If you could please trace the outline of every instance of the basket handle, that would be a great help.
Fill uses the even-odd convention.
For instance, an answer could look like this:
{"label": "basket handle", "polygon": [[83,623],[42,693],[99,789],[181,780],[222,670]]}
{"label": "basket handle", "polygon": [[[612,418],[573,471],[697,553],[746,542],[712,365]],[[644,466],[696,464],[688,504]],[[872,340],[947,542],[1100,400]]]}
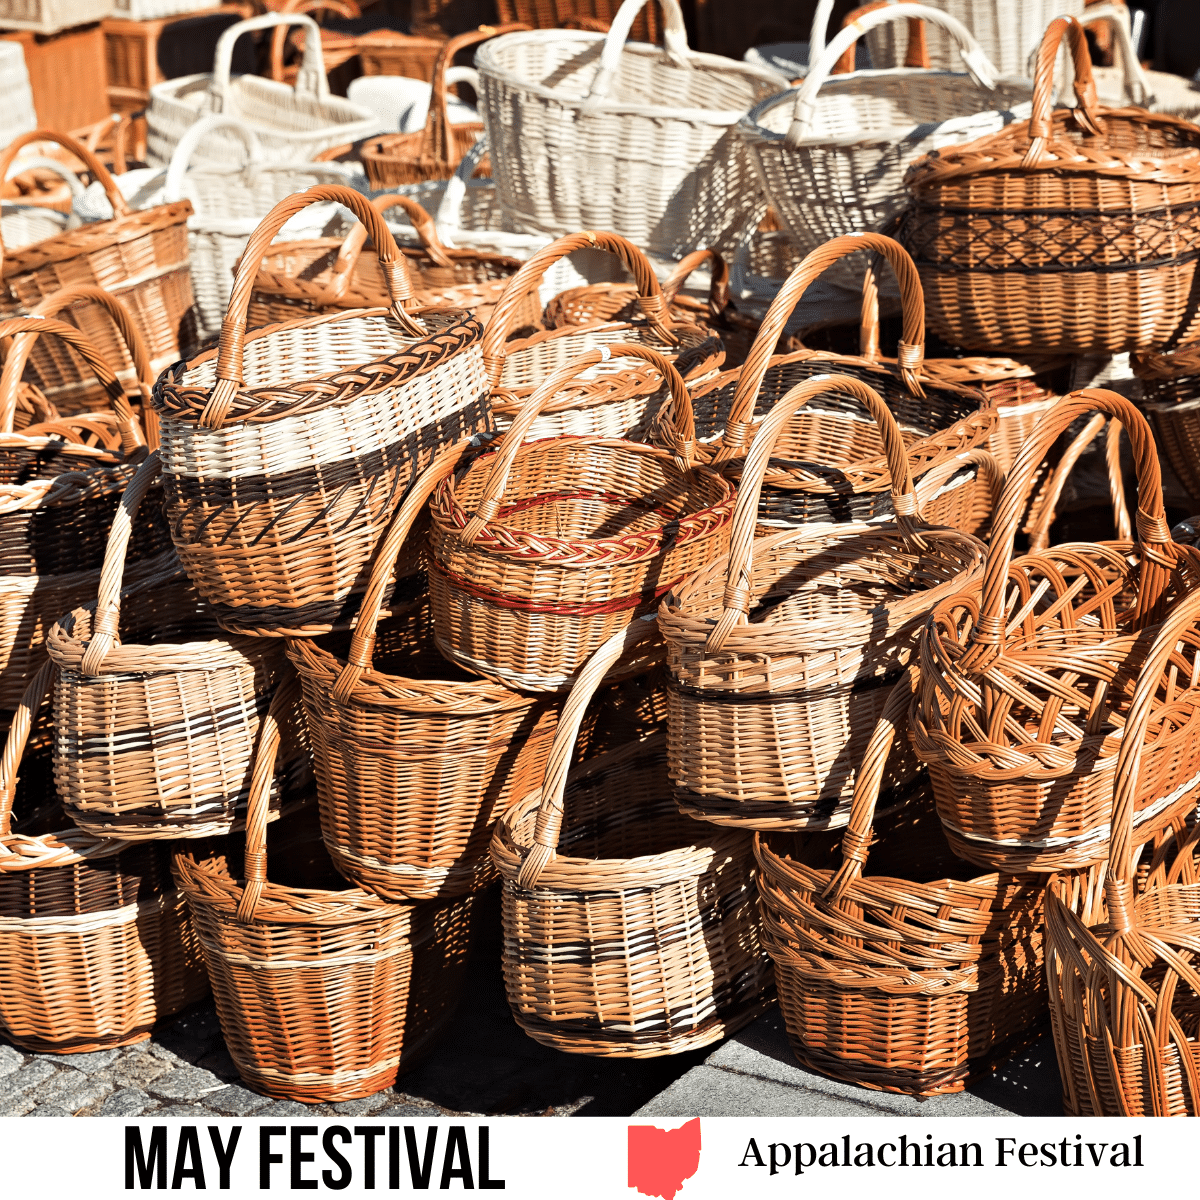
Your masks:
{"label": "basket handle", "polygon": [[680,260],[662,287],[663,294],[668,307],[672,304],[687,278],[707,261],[711,264],[711,281],[707,305],[710,316],[714,319],[720,318],[730,303],[729,268],[724,258],[713,248],[701,248],[690,253]]}
{"label": "basket handle", "polygon": [[968,466],[974,466],[987,482],[990,500],[990,510],[994,512],[1002,494],[1005,478],[1005,474],[999,462],[991,452],[981,448],[976,448],[948,458],[925,473],[914,486],[919,511],[924,511],[925,506],[948,481],[960,470]]}
{"label": "basket handle", "polygon": [[1065,34],[1074,68],[1073,88],[1078,104],[1072,111],[1076,124],[1087,133],[1098,135],[1103,133],[1104,126],[1098,112],[1099,104],[1092,72],[1092,66],[1082,25],[1074,17],[1058,17],[1048,25],[1037,53],[1031,116],[1029,124],[1030,143],[1021,164],[1023,170],[1038,165],[1045,152],[1052,132],[1053,102],[1055,87],[1055,67],[1059,49]]}
{"label": "basket handle", "polygon": [[678,345],[678,338],[671,330],[665,297],[653,268],[643,252],[626,239],[614,233],[585,231],[557,239],[533,255],[509,280],[485,329],[482,347],[484,365],[493,388],[499,384],[506,355],[505,343],[525,297],[540,283],[547,269],[561,259],[578,250],[599,249],[617,256],[633,277],[638,293],[639,306],[655,334],[665,346]]}
{"label": "basket handle", "polygon": [[691,64],[683,13],[677,0],[624,0],[604,38],[599,67],[580,110],[580,116],[591,116],[607,100],[620,65],[622,54],[636,17],[647,3],[658,2],[664,15],[663,47],[667,60],[676,67],[691,70]]}
{"label": "basket handle", "polygon": [[1120,421],[1107,419],[1103,414],[1096,414],[1068,447],[1037,501],[1037,510],[1027,527],[1029,534],[1029,553],[1041,553],[1049,547],[1049,531],[1067,479],[1084,451],[1107,425],[1106,452],[1106,465],[1117,538],[1121,540],[1132,540],[1132,527],[1129,516],[1120,464]]}
{"label": "basket handle", "polygon": [[[66,183],[72,197],[82,196],[86,189],[76,173],[59,160],[42,156],[33,156],[13,161],[9,166],[5,177],[6,181],[17,177],[33,169],[48,170],[60,176]],[[19,205],[22,200],[18,197],[5,197],[3,202]]]}
{"label": "basket handle", "polygon": [[232,409],[237,392],[243,383],[243,363],[248,307],[258,270],[271,243],[287,221],[310,205],[330,201],[344,205],[366,226],[382,268],[392,302],[390,312],[405,332],[414,337],[424,336],[425,330],[407,310],[417,304],[404,260],[380,213],[359,193],[341,185],[319,184],[289,196],[275,205],[259,224],[250,238],[238,264],[227,312],[223,319],[219,338],[215,386],[201,415],[200,426],[220,430]]}
{"label": "basket handle", "polygon": [[[931,69],[924,22],[914,18],[908,21],[908,39],[904,64],[904,68]],[[843,29],[852,26],[867,13],[890,4],[894,4],[897,0],[874,0],[846,14],[842,23]],[[852,73],[855,69],[855,47],[849,47],[833,70],[833,74],[843,74]]]}
{"label": "basket handle", "polygon": [[119,641],[120,603],[127,549],[132,533],[133,521],[149,489],[158,478],[162,468],[160,454],[155,450],[141,464],[127,486],[111,526],[102,567],[91,637],[81,659],[80,669],[82,674],[92,677],[101,674],[104,662],[113,645]]}
{"label": "basket handle", "polygon": [[462,209],[467,189],[467,181],[471,179],[488,152],[489,144],[486,131],[481,133],[472,146],[463,156],[453,174],[447,181],[436,215],[436,222],[444,246],[453,248],[455,244],[453,234],[461,229]]}
{"label": "basket handle", "polygon": [[1004,598],[1012,560],[1016,531],[1038,468],[1055,440],[1076,418],[1099,412],[1118,419],[1129,437],[1138,483],[1137,540],[1140,551],[1140,576],[1134,618],[1135,629],[1161,620],[1160,607],[1178,552],[1166,521],[1157,451],[1146,417],[1126,398],[1106,389],[1085,389],[1068,394],[1046,413],[1025,442],[1007,476],[1003,495],[994,515],[980,603],[980,615],[971,632],[970,659],[987,662],[1000,653],[1006,631]]}
{"label": "basket handle", "polygon": [[1130,27],[1130,12],[1124,3],[1118,4],[1103,3],[1087,7],[1079,16],[1080,23],[1085,26],[1101,20],[1108,20],[1114,34],[1116,54],[1122,68],[1124,97],[1134,106],[1149,108],[1157,99],[1152,90],[1149,79],[1139,63],[1132,43]]}
{"label": "basket handle", "polygon": [[823,899],[837,903],[860,877],[868,859],[875,813],[885,768],[899,728],[907,728],[907,717],[917,691],[918,671],[914,662],[905,670],[901,678],[891,689],[856,772],[854,789],[847,826],[842,835],[840,847],[842,862],[823,892]]}
{"label": "basket handle", "polygon": [[561,712],[548,756],[535,825],[533,843],[521,866],[518,876],[518,887],[535,888],[542,873],[557,856],[557,846],[561,830],[565,789],[577,735],[587,708],[599,686],[615,663],[634,646],[657,633],[657,613],[650,613],[634,620],[629,626],[613,635],[596,650],[581,669]]}
{"label": "basket handle", "polygon": [[14,337],[12,348],[0,373],[0,432],[9,433],[13,430],[19,383],[34,342],[38,336],[49,334],[56,336],[75,350],[91,368],[108,395],[113,409],[117,416],[123,450],[128,456],[145,444],[140,429],[129,405],[123,387],[104,359],[87,338],[76,327],[48,317],[31,315],[0,321],[0,339]]}
{"label": "basket handle", "polygon": [[254,920],[258,904],[267,881],[267,828],[270,804],[270,794],[281,737],[280,716],[296,703],[299,695],[299,680],[294,668],[289,668],[274,692],[268,711],[259,728],[249,790],[245,831],[244,884],[235,919],[245,924]]}
{"label": "basket handle", "polygon": [[513,462],[527,434],[544,407],[562,387],[586,369],[615,357],[639,358],[653,365],[667,381],[672,393],[673,414],[678,448],[674,450],[680,470],[689,471],[694,457],[694,423],[691,403],[686,384],[672,363],[653,349],[632,344],[614,343],[585,351],[545,379],[525,400],[502,440],[501,446],[492,463],[475,512],[467,521],[458,538],[466,545],[472,546],[498,513]]}
{"label": "basket handle", "polygon": [[768,462],[777,439],[791,417],[813,397],[838,392],[863,402],[879,428],[892,481],[891,497],[897,524],[906,538],[919,541],[922,527],[908,457],[898,425],[883,399],[866,384],[850,376],[831,374],[814,376],[793,387],[770,411],[760,425],[747,454],[738,489],[733,518],[722,611],[705,644],[706,653],[719,653],[733,628],[747,623],[753,588],[753,548],[759,501]]}
{"label": "basket handle", "polygon": [[788,150],[797,150],[807,136],[816,115],[815,103],[818,92],[845,52],[851,50],[855,42],[873,28],[900,20],[919,19],[944,29],[955,41],[968,72],[978,85],[989,90],[994,89],[997,72],[980,45],[963,24],[948,13],[920,4],[902,3],[865,11],[851,24],[838,33],[815,62],[810,58],[809,72],[796,92],[792,121],[783,143]]}
{"label": "basket handle", "polygon": [[809,36],[809,62],[813,63],[822,53],[825,47],[829,24],[835,5],[835,0],[818,0],[815,10]]}
{"label": "basket handle", "polygon": [[[301,3],[286,3],[277,11],[293,13],[302,12],[307,15],[317,11],[327,11],[347,19],[361,17],[361,11],[358,5],[351,0],[308,0]],[[284,56],[286,33],[284,27],[277,27],[271,36],[269,77],[276,82],[284,82]]]}
{"label": "basket handle", "polygon": [[183,182],[193,154],[207,135],[217,129],[227,128],[234,132],[243,143],[247,153],[245,167],[252,179],[266,161],[262,146],[252,128],[238,118],[222,114],[215,114],[204,117],[187,128],[173,152],[168,168],[163,193],[163,203],[173,203],[183,199]]}
{"label": "basket handle", "polygon": [[231,26],[220,35],[215,52],[212,76],[209,86],[214,112],[236,113],[230,82],[233,48],[239,38],[254,31],[282,26],[297,26],[306,30],[303,57],[293,90],[298,94],[310,95],[320,100],[326,99],[330,94],[326,75],[319,27],[312,18],[298,13],[269,12],[239,22]]}
{"label": "basket handle", "polygon": [[344,666],[331,690],[334,702],[347,703],[363,674],[372,669],[376,630],[382,611],[383,598],[401,549],[427,502],[440,483],[454,474],[466,453],[480,443],[477,437],[463,439],[439,452],[430,465],[409,488],[379,547],[372,565],[367,588],[362,601]]}
{"label": "basket handle", "polygon": [[900,286],[903,320],[897,356],[901,377],[910,393],[916,397],[925,396],[919,377],[924,354],[925,329],[923,289],[913,260],[897,241],[877,233],[854,233],[833,238],[807,255],[786,280],[769,307],[739,376],[723,439],[723,457],[730,457],[749,445],[755,402],[777,344],[794,309],[812,283],[835,262],[859,250],[879,252],[891,265]]}
{"label": "basket handle", "polygon": [[[0,760],[0,841],[8,839],[11,835],[12,807],[18,780],[17,771],[23,756],[34,717],[50,690],[55,671],[54,660],[48,659],[30,679],[13,716]],[[0,844],[0,857],[11,852],[6,846]]]}

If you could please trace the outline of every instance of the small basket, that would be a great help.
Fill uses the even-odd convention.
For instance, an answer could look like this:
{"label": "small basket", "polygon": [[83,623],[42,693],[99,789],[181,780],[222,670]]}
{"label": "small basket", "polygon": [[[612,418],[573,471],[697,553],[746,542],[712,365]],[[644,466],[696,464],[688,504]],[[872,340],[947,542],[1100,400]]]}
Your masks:
{"label": "small basket", "polygon": [[601,1057],[651,1057],[681,1053],[717,1042],[750,1022],[774,1001],[770,970],[760,946],[749,837],[737,831],[706,830],[680,815],[672,803],[661,734],[627,744],[567,772],[571,746],[589,701],[609,666],[638,652],[635,645],[653,626],[637,621],[605,642],[580,673],[562,714],[542,787],[522,799],[498,825],[491,852],[502,879],[503,967],[509,1003],[518,1024],[536,1041],[558,1050]]}
{"label": "small basket", "polygon": [[[797,385],[771,410],[756,434],[742,475],[728,555],[711,561],[673,590],[658,610],[671,676],[668,725],[671,772],[681,809],[699,819],[741,828],[786,830],[840,828],[848,821],[856,771],[895,678],[916,655],[918,630],[931,606],[960,590],[981,570],[984,548],[972,537],[949,529],[932,529],[918,519],[912,479],[899,429],[881,397],[855,378],[831,374]],[[778,435],[808,399],[833,392],[855,397],[870,413],[883,435],[897,520],[894,524],[847,523],[801,526],[755,540],[759,492]],[[890,806],[905,796],[919,770],[912,754],[903,754],[886,782]]]}
{"label": "small basket", "polygon": [[[296,700],[294,679],[280,686],[259,734],[243,849],[240,838],[211,849],[179,850],[174,859],[175,874],[187,901],[213,988],[221,1026],[229,1052],[245,1084],[272,1097],[314,1103],[357,1099],[389,1087],[430,1048],[452,1017],[464,985],[470,940],[470,896],[445,903],[391,904],[356,888],[339,887],[310,816],[312,805],[272,826],[271,846],[267,828],[268,797],[279,740],[278,715]],[[272,863],[286,883],[267,880],[268,850]]]}
{"label": "small basket", "polygon": [[[1138,108],[1099,108],[1083,29],[1074,19],[1058,18],[1049,26],[1039,51],[1033,117],[967,146],[948,148],[915,162],[905,177],[912,199],[898,234],[918,264],[925,290],[929,326],[949,343],[966,348],[1075,355],[1161,348],[1170,340],[1188,341],[1197,320],[1189,305],[1200,245],[1200,127]],[[1055,59],[1064,34],[1069,35],[1079,107],[1051,112]]]}
{"label": "small basket", "polygon": [[[1200,555],[1171,541],[1165,519],[1158,461],[1148,424],[1131,403],[1113,392],[1091,389],[1070,394],[1044,419],[1010,471],[996,520],[983,584],[942,600],[927,620],[921,647],[922,690],[911,724],[913,745],[929,767],[941,820],[955,854],[981,866],[1016,873],[1078,869],[1109,856],[1109,812],[1119,749],[1124,743],[1137,674],[1166,611],[1200,584]],[[1138,479],[1137,542],[1074,543],[1013,560],[1014,535],[1035,473],[1048,447],[1076,418],[1098,412],[1117,418],[1129,436]],[[1200,692],[1172,665],[1155,696],[1155,736],[1144,752],[1137,789],[1134,837],[1139,845],[1195,804],[1197,738],[1200,734]]]}
{"label": "small basket", "polygon": [[755,843],[765,947],[773,960],[781,1007],[793,1052],[803,1066],[863,1087],[918,1097],[963,1091],[969,1080],[1018,1051],[1046,1010],[1042,926],[1044,882],[1030,876],[982,875],[953,855],[941,833],[926,780],[921,795],[890,820],[876,820],[875,809],[892,743],[914,693],[911,670],[892,690],[859,768],[849,823],[836,841],[827,834],[758,834]]}
{"label": "small basket", "polygon": [[106,1049],[146,1040],[156,1022],[203,998],[209,988],[183,900],[172,881],[167,848],[96,838],[72,828],[38,836],[11,834],[11,812],[17,772],[34,716],[50,688],[54,667],[48,661],[33,675],[10,726],[0,774],[0,1027],[11,1042],[34,1053],[72,1053]]}
{"label": "small basket", "polygon": [[[366,584],[368,565],[404,491],[442,447],[488,426],[487,389],[480,348],[483,329],[471,315],[455,310],[408,311],[412,294],[402,257],[377,210],[351,190],[322,184],[277,204],[254,233],[241,260],[217,352],[209,352],[161,376],[152,397],[161,422],[166,507],[177,552],[190,578],[227,633],[311,636],[348,624]],[[275,235],[291,216],[322,200],[343,204],[367,224],[390,288],[391,307],[340,312],[245,333],[246,312],[257,270]]]}
{"label": "small basket", "polygon": [[[615,354],[644,359],[671,383],[678,423],[678,454],[625,440],[567,436],[524,442],[532,422],[561,387],[604,358],[599,350],[589,351],[549,378],[528,399],[496,451],[484,454],[440,485],[431,503],[430,588],[438,647],[443,655],[472,672],[525,691],[566,691],[591,654],[617,630],[653,608],[663,593],[727,548],[734,490],[713,469],[692,466],[690,413],[684,383],[667,359],[648,348],[616,343]],[[646,670],[644,655],[614,669],[614,679]]]}

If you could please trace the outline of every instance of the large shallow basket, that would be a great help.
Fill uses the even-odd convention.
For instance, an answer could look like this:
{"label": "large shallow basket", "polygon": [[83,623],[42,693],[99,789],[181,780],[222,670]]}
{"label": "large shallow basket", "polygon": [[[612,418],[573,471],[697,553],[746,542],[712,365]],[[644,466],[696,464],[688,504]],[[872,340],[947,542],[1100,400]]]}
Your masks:
{"label": "large shallow basket", "polygon": [[[176,549],[189,577],[229,633],[312,635],[346,623],[366,584],[369,562],[405,490],[443,445],[486,427],[488,417],[478,321],[459,310],[426,310],[423,317],[408,312],[411,290],[401,255],[377,210],[350,189],[320,185],[275,206],[252,236],[239,268],[218,349],[162,375],[153,394],[161,425],[166,505]],[[391,308],[351,310],[245,333],[246,314],[255,275],[272,239],[288,218],[313,203],[328,200],[344,204],[367,224],[390,287]]]}
{"label": "large shallow basket", "polygon": [[[658,611],[671,676],[668,723],[671,773],[683,811],[718,824],[760,829],[835,829],[847,823],[857,768],[894,680],[916,653],[917,635],[929,607],[963,587],[981,568],[984,548],[972,537],[950,530],[928,528],[918,520],[911,476],[897,425],[880,397],[856,378],[834,375],[813,379],[792,389],[767,416],[753,442],[740,486],[728,556],[714,559],[672,591]],[[891,477],[897,524],[844,523],[802,526],[755,540],[759,491],[777,436],[801,405],[829,390],[858,398],[881,428]],[[886,782],[891,805],[918,773],[913,756],[903,754]]]}
{"label": "large shallow basket", "polygon": [[[897,236],[911,252],[921,273],[930,328],[956,346],[1017,352],[1086,354],[1160,348],[1172,339],[1186,341],[1196,315],[1187,307],[1200,250],[1200,127],[1133,108],[1109,109],[1098,106],[1083,29],[1075,20],[1058,19],[1049,26],[1039,51],[1033,117],[966,146],[944,149],[913,164],[905,179],[913,198]],[[1055,57],[1066,33],[1075,67],[1076,108],[1051,111]]]}
{"label": "large shallow basket", "polygon": [[772,958],[789,1042],[802,1065],[864,1087],[921,1096],[962,1091],[972,1076],[988,1069],[1017,1050],[1046,1010],[1042,928],[1044,882],[1032,876],[984,875],[954,856],[943,837],[925,779],[919,796],[893,817],[876,820],[875,809],[890,750],[914,692],[911,669],[891,692],[858,771],[849,824],[841,834],[758,834],[755,843],[765,945]]}
{"label": "large shallow basket", "polygon": [[16,776],[34,715],[50,688],[54,666],[46,662],[33,676],[9,728],[0,773],[0,1026],[13,1043],[36,1052],[87,1052],[146,1040],[155,1022],[202,998],[207,988],[199,953],[182,898],[172,882],[168,848],[95,838],[72,828],[35,837],[10,833]]}
{"label": "large shallow basket", "polygon": [[[185,131],[203,116],[218,112],[241,119],[253,129],[269,161],[301,162],[313,159],[319,152],[367,137],[379,130],[378,117],[370,110],[330,93],[321,47],[320,29],[310,17],[292,13],[268,13],[231,25],[218,39],[212,72],[168,80],[151,86],[148,119],[148,156],[151,163],[166,166]],[[295,25],[305,29],[304,57],[294,86],[252,75],[230,76],[234,44],[241,36],[280,25]],[[241,153],[237,138],[227,133],[213,138],[204,150],[201,160],[221,165]]]}
{"label": "large shallow basket", "polygon": [[[940,815],[955,853],[984,867],[1017,872],[1070,870],[1101,861],[1109,854],[1109,813],[1119,748],[1124,744],[1135,683],[1159,624],[1171,607],[1200,584],[1200,556],[1172,542],[1165,520],[1158,462],[1148,424],[1131,403],[1111,391],[1087,390],[1070,394],[1043,420],[1011,470],[997,514],[983,584],[943,600],[930,616],[921,640],[921,696],[911,724],[913,744],[929,768]],[[1097,411],[1116,418],[1128,434],[1138,477],[1137,542],[1071,543],[1013,560],[1014,537],[1034,475],[1048,447],[1072,421]],[[1200,735],[1200,687],[1172,667],[1155,695],[1153,739],[1145,749],[1136,795],[1134,838],[1139,845],[1195,803],[1197,739]]]}
{"label": "large shallow basket", "polygon": [[688,50],[682,14],[675,0],[661,0],[665,16],[664,49],[626,41],[633,20],[648,0],[626,0],[607,34],[556,30],[509,34],[482,47],[476,58],[481,90],[480,105],[492,150],[493,170],[501,203],[521,226],[555,236],[579,229],[612,229],[651,253],[674,259],[704,245],[731,252],[755,204],[758,187],[733,127],[744,110],[787,84],[775,71]]}
{"label": "large shallow basket", "polygon": [[[1029,84],[1015,79],[993,86],[996,71],[965,28],[950,16],[920,5],[898,4],[872,10],[835,37],[811,66],[801,86],[771,97],[753,108],[738,124],[738,132],[765,188],[767,198],[799,251],[806,254],[837,235],[885,228],[905,207],[904,172],[915,157],[944,146],[954,146],[997,130],[1028,111]],[[968,73],[901,68],[830,75],[836,62],[864,31],[915,17],[949,31],[958,46]],[[832,279],[845,286],[856,286],[858,281],[846,265]]]}
{"label": "large shallow basket", "polygon": [[491,852],[503,879],[504,973],[510,1007],[518,1024],[535,1040],[560,1050],[605,1057],[647,1057],[679,1053],[717,1042],[749,1022],[773,1000],[769,970],[759,942],[750,840],[743,832],[708,830],[682,816],[672,803],[661,734],[627,744],[568,771],[570,749],[589,701],[610,666],[634,652],[633,643],[647,634],[650,622],[638,622],[608,639],[584,667],[562,713],[542,787],[522,799],[498,825]]}
{"label": "large shallow basket", "polygon": [[[413,905],[391,904],[358,889],[340,886],[320,843],[311,805],[271,826],[268,839],[268,794],[280,738],[276,715],[294,700],[295,683],[282,684],[260,731],[243,846],[240,838],[175,855],[174,870],[189,907],[211,981],[225,1042],[245,1084],[268,1095],[311,1103],[362,1098],[388,1087],[427,1050],[451,1020],[464,984],[470,939],[470,898]],[[268,850],[277,882],[267,879]]]}
{"label": "large shallow basket", "polygon": [[[524,691],[564,691],[593,651],[636,616],[651,611],[665,591],[727,549],[733,499],[733,488],[710,468],[692,465],[690,416],[686,390],[670,362],[650,349],[617,343],[615,353],[643,357],[670,380],[679,410],[678,454],[625,440],[564,436],[525,443],[533,419],[563,385],[602,359],[592,350],[547,379],[528,399],[497,450],[483,455],[440,485],[431,503],[430,588],[439,651],[459,665]],[[638,673],[647,666],[641,657],[620,665],[619,674]]]}

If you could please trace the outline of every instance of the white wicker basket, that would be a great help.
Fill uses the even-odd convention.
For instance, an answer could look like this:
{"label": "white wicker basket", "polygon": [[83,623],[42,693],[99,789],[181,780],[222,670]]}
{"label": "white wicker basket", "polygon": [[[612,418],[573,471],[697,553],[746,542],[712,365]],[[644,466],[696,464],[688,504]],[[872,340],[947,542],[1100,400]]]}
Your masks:
{"label": "white wicker basket", "polygon": [[[960,23],[940,11],[915,3],[870,11],[840,33],[826,47],[800,87],[783,92],[758,105],[739,122],[738,131],[760,175],[768,199],[802,256],[835,237],[849,233],[883,229],[906,205],[903,175],[912,160],[937,148],[969,141],[1030,115],[1031,82],[1016,78],[994,85],[995,73],[978,44]],[[832,77],[830,73],[839,58],[863,33],[882,24],[920,17],[953,33],[969,73],[906,68],[862,71]],[[843,259],[829,281],[848,288],[860,287],[862,265]]]}
{"label": "white wicker basket", "polygon": [[28,30],[41,34],[52,34],[67,28],[104,19],[111,13],[113,0],[0,0],[0,29],[13,29]]}
{"label": "white wicker basket", "polygon": [[625,0],[607,35],[557,29],[510,33],[486,43],[475,57],[481,85],[480,108],[493,150],[493,172],[500,200],[520,228],[555,236],[587,228],[616,231],[651,253],[675,258],[697,247],[733,248],[759,188],[732,127],[746,109],[786,84],[785,78],[771,70],[689,50],[678,0],[661,0],[665,15],[664,48],[625,41],[634,19],[647,0]]}
{"label": "white wicker basket", "polygon": [[156,20],[174,16],[187,16],[219,7],[221,0],[113,0],[111,16],[115,18],[142,21]]}
{"label": "white wicker basket", "polygon": [[[148,159],[153,165],[167,165],[185,131],[203,116],[215,113],[237,117],[253,129],[269,162],[306,162],[323,150],[364,138],[380,131],[380,122],[372,111],[330,94],[321,48],[320,29],[311,18],[298,14],[268,13],[230,26],[217,41],[213,73],[188,76],[153,85],[148,112]],[[280,25],[298,25],[305,29],[304,57],[294,87],[248,74],[230,78],[233,47],[240,36]],[[200,160],[218,165],[241,157],[243,144],[228,130],[210,139]]]}
{"label": "white wicker basket", "polygon": [[[15,250],[55,236],[59,233],[78,226],[81,222],[74,212],[67,214],[43,205],[23,204],[14,199],[6,199],[0,206],[0,239],[6,250]],[[7,172],[9,178],[32,169],[48,170],[60,176],[66,181],[72,197],[81,196],[84,191],[81,181],[65,164],[49,157],[31,156],[17,159]]]}
{"label": "white wicker basket", "polygon": [[30,82],[22,45],[18,42],[0,41],[0,94],[4,99],[3,109],[0,113],[0,147],[5,146],[16,137],[38,127]]}
{"label": "white wicker basket", "polygon": [[[1030,53],[1036,50],[1047,26],[1055,17],[1069,15],[1080,17],[1084,10],[1085,0],[928,0],[930,6],[943,11],[961,22],[978,42],[1000,76],[1024,76],[1029,74],[1027,63]],[[867,38],[873,67],[880,69],[898,67],[904,62],[907,43],[904,28],[894,23],[874,27]],[[926,36],[929,64],[932,69],[956,70],[959,60],[954,40],[946,30],[926,25]],[[886,0],[893,5],[900,0]]]}

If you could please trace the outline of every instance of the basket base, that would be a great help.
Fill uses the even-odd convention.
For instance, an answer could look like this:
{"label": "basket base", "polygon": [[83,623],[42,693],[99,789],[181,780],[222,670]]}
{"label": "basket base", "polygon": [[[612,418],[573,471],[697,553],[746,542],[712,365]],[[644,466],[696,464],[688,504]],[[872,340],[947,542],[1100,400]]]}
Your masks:
{"label": "basket base", "polygon": [[133,1031],[108,1037],[88,1035],[80,1039],[66,1042],[36,1038],[22,1038],[5,1030],[5,1038],[15,1046],[31,1053],[68,1055],[120,1048],[149,1040],[154,1026],[148,1025]]}

